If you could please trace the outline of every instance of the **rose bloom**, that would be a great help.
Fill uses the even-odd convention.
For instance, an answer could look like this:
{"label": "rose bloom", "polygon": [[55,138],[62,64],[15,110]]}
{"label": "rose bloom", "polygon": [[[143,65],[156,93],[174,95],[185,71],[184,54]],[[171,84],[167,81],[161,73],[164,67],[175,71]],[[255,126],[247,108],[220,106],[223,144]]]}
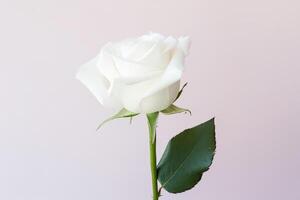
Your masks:
{"label": "rose bloom", "polygon": [[181,37],[177,39],[171,36],[167,37],[157,33],[150,33],[137,38],[128,39],[118,42],[109,42],[104,46],[96,57],[81,67],[78,72],[76,77],[86,86],[104,107],[109,107],[118,110],[124,108],[131,112],[140,113],[150,113],[162,110],[166,108],[173,103],[180,89],[180,81],[184,67],[184,60],[190,45],[190,41],[188,37]]}

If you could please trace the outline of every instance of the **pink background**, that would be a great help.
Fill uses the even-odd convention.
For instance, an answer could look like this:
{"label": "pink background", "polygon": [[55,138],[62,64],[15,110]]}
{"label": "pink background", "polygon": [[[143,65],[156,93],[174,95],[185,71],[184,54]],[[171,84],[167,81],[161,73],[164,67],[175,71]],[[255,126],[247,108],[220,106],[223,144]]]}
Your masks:
{"label": "pink background", "polygon": [[158,153],[161,154],[168,140],[175,134],[186,128],[216,116],[217,134],[217,152],[213,166],[200,183],[191,191],[177,195],[163,193],[162,200],[254,200],[300,200],[300,154],[299,147],[300,79],[300,4],[298,0],[254,0],[250,1],[232,0],[201,1],[197,0],[171,1],[112,0],[108,1],[50,0],[1,0],[0,5],[0,96],[0,200],[96,200],[105,199],[144,200],[151,199],[148,153],[148,138],[145,117],[139,116],[130,126],[128,120],[118,120],[105,125],[98,136],[95,127],[110,114],[96,100],[74,77],[79,66],[94,56],[105,42],[143,34],[149,31],[160,32],[167,35],[190,35],[193,43],[182,82],[189,82],[178,105],[192,109],[193,116],[181,114],[171,117],[161,116],[158,131]]}

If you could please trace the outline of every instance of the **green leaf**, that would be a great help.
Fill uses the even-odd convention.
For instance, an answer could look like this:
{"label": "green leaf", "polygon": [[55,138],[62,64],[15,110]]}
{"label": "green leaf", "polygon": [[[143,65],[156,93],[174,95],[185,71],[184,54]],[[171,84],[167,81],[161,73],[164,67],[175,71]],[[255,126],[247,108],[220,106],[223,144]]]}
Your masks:
{"label": "green leaf", "polygon": [[174,102],[180,97],[182,93],[184,88],[187,86],[187,82],[186,82],[181,89],[178,94],[174,101]]}
{"label": "green leaf", "polygon": [[139,114],[140,113],[135,113],[127,110],[124,108],[122,109],[117,113],[111,117],[103,121],[97,128],[98,131],[105,123],[115,119],[122,118],[126,118],[135,116]]}
{"label": "green leaf", "polygon": [[155,141],[156,135],[156,131],[157,121],[159,113],[160,112],[155,112],[153,113],[148,113],[147,116],[148,121],[147,119],[149,130],[150,135],[151,133],[151,142],[153,143]]}
{"label": "green leaf", "polygon": [[166,115],[170,115],[184,112],[186,113],[187,111],[191,116],[191,111],[187,109],[178,107],[179,106],[176,106],[173,104],[171,105],[167,108],[161,111],[159,111]]}
{"label": "green leaf", "polygon": [[214,119],[211,120],[190,129],[185,130],[170,140],[162,157],[158,165],[158,178],[163,188],[172,193],[178,193],[183,192],[192,188],[199,182],[204,172],[207,171],[212,163],[215,152],[216,145],[215,136],[215,130]]}

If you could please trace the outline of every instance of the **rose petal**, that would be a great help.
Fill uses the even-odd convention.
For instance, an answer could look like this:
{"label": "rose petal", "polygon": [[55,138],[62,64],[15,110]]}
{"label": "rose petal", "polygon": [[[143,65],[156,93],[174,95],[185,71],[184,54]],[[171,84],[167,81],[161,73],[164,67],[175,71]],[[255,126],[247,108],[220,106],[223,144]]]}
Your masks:
{"label": "rose petal", "polygon": [[[122,43],[122,47],[123,46],[125,45],[130,47],[128,47],[124,49],[124,47],[122,52],[123,58],[125,58],[132,61],[139,62],[146,58],[146,57],[151,56],[151,52],[158,53],[160,57],[162,55],[158,52],[162,52],[161,48],[165,47],[162,45],[165,38],[163,35],[156,33],[150,33],[145,35],[144,35],[136,39],[135,42],[127,43]],[[154,64],[156,63],[146,61],[141,63],[151,63],[151,66],[158,66]],[[152,61],[157,62],[157,60],[161,60],[159,59],[161,58],[156,56]]]}
{"label": "rose petal", "polygon": [[167,87],[175,82],[180,80],[184,67],[184,53],[181,48],[180,50],[178,47],[175,52],[172,59],[167,68],[163,74],[160,78],[158,82],[157,82],[152,86],[150,90],[149,90],[145,93],[144,98],[148,97],[148,96],[152,95],[156,92]]}
{"label": "rose petal", "polygon": [[162,76],[160,80],[157,84],[153,86],[151,90],[149,90],[145,96],[147,96],[151,95],[155,92],[162,88],[166,87],[179,80],[181,79],[182,73],[184,69],[184,62],[185,56],[188,52],[190,45],[190,41],[189,37],[180,37],[178,41],[178,45],[170,62],[167,68]]}
{"label": "rose petal", "polygon": [[190,47],[191,42],[189,37],[187,36],[183,37],[181,37],[178,39],[180,48],[184,51],[185,55],[187,55]]}
{"label": "rose petal", "polygon": [[175,48],[177,44],[177,41],[174,37],[170,36],[166,38],[164,42],[165,43],[165,47],[164,52],[167,52]]}
{"label": "rose petal", "polygon": [[153,84],[154,84],[159,80],[156,78],[149,80],[132,85],[120,86],[119,91],[122,91],[121,99],[123,100],[123,106],[128,110],[138,113],[150,113],[162,110],[166,108],[171,104],[172,104],[178,92],[180,85],[180,81],[177,81],[167,87],[162,89],[151,95],[145,98],[143,98],[145,91],[151,88]]}
{"label": "rose petal", "polygon": [[170,105],[175,99],[178,93],[179,89],[179,82],[181,78],[184,67],[184,63],[185,53],[179,43],[178,46],[175,50],[174,54],[167,68],[162,75],[158,77],[145,82],[134,84],[129,87],[125,87],[122,94],[123,104],[125,108],[131,111],[140,113],[144,113],[155,112],[164,109]]}
{"label": "rose petal", "polygon": [[123,57],[129,60],[136,61],[142,57],[144,56],[145,52],[149,51],[155,44],[155,42],[151,41],[143,41],[140,39],[138,39],[134,42],[136,43],[130,44],[130,46],[126,49],[128,49],[127,52],[124,52],[122,53]]}
{"label": "rose petal", "polygon": [[76,75],[76,78],[81,81],[103,106],[112,108],[117,110],[121,108],[122,108],[120,102],[116,100],[113,96],[109,95],[108,90],[109,86],[109,82],[101,73],[97,65],[99,57],[97,55],[97,57],[91,60],[80,68]]}
{"label": "rose petal", "polygon": [[154,73],[158,73],[163,70],[162,69],[154,67],[147,66],[133,61],[126,60],[120,57],[116,56],[114,56],[113,59],[116,67],[122,78],[132,78],[144,76],[148,74]]}
{"label": "rose petal", "polygon": [[113,57],[114,52],[113,45],[112,43],[107,43],[101,50],[97,64],[99,67],[100,72],[111,82],[112,81],[116,78],[120,76],[120,74],[117,69],[114,62]]}
{"label": "rose petal", "polygon": [[143,99],[142,100],[140,104],[140,112],[143,113],[150,113],[162,110],[166,108],[173,103],[176,97],[176,93],[177,94],[180,87],[180,81],[176,81],[176,82],[172,84],[168,87],[157,92]]}
{"label": "rose petal", "polygon": [[165,43],[161,42],[157,42],[156,44],[152,46],[152,48],[147,51],[144,55],[136,60],[136,62],[141,63],[152,68],[163,69],[167,66],[170,61],[171,55],[169,51],[165,51],[166,47]]}
{"label": "rose petal", "polygon": [[152,87],[150,86],[154,84],[157,80],[157,76],[156,78],[150,79],[145,81],[130,85],[122,85],[121,88],[122,88],[121,93],[121,97],[123,105],[127,110],[138,113],[141,113],[140,104],[142,98],[145,93],[145,91]]}
{"label": "rose petal", "polygon": [[[148,101],[146,100],[150,98],[150,99],[155,97],[157,93],[161,93],[161,91],[167,88],[172,88],[172,89],[168,91],[169,97],[167,102],[172,103],[175,99],[177,95],[179,88],[179,84],[176,84],[180,81],[184,67],[184,60],[185,56],[188,52],[189,45],[190,41],[186,36],[185,38],[181,38],[178,42],[178,46],[174,53],[173,57],[164,73],[161,77],[159,81],[154,84],[153,85],[145,94],[142,99],[140,105],[141,106],[140,110],[148,112],[150,111],[155,112],[155,111],[159,111],[160,107],[155,104],[154,103],[151,108],[151,106],[148,102],[146,107],[143,106],[146,105],[144,101]],[[160,100],[163,101],[163,99]]]}

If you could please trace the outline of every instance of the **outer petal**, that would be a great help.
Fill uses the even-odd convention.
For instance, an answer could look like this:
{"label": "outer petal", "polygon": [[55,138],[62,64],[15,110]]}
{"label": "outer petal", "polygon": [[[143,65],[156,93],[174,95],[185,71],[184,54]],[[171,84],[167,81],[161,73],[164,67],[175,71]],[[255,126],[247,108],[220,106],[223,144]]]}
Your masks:
{"label": "outer petal", "polygon": [[176,81],[176,82],[172,84],[168,87],[159,91],[154,94],[143,99],[140,104],[140,109],[142,113],[151,113],[153,112],[162,110],[166,108],[173,103],[180,88],[180,81]]}
{"label": "outer petal", "polygon": [[142,98],[146,91],[157,81],[157,77],[145,81],[139,82],[135,84],[127,85],[122,85],[123,89],[122,88],[122,93],[120,97],[125,108],[130,111],[137,113],[142,113],[142,112],[139,105]]}
{"label": "outer petal", "polygon": [[160,90],[154,94],[148,97],[143,98],[145,91],[150,89],[158,80],[157,76],[156,78],[141,82],[136,84],[123,86],[121,99],[122,99],[124,107],[128,110],[138,113],[149,113],[162,110],[166,108],[171,104],[172,104],[176,97],[178,93],[180,85],[180,81],[177,81],[167,87]]}
{"label": "outer petal", "polygon": [[175,48],[176,48],[177,42],[177,41],[174,37],[171,36],[167,37],[164,41],[165,47],[164,52],[167,52]]}
{"label": "outer petal", "polygon": [[121,108],[122,107],[120,103],[113,96],[109,95],[108,91],[109,85],[110,85],[108,80],[103,76],[99,70],[98,65],[98,56],[85,64],[80,68],[76,75],[76,78],[82,82],[97,99],[103,106],[112,108],[117,110]]}
{"label": "outer petal", "polygon": [[112,43],[108,43],[102,48],[97,60],[97,66],[99,66],[98,70],[99,69],[102,75],[104,75],[110,82],[114,80],[116,78],[120,76],[120,75],[115,65],[113,58],[114,52],[113,45]]}
{"label": "outer petal", "polygon": [[181,37],[177,40],[179,40],[179,46],[183,51],[185,54],[186,55],[187,55],[191,44],[190,39],[188,36],[184,36],[186,37]]}

